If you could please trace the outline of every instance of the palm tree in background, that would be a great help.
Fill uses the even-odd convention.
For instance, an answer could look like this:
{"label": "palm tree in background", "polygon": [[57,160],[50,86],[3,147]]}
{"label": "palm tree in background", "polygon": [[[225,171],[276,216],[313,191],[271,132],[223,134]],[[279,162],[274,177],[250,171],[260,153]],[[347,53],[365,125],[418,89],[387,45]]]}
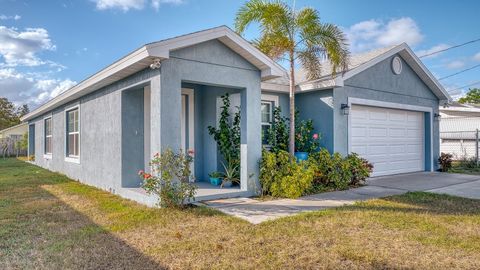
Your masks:
{"label": "palm tree in background", "polygon": [[296,10],[280,0],[249,0],[239,10],[235,19],[235,26],[237,33],[242,34],[251,23],[258,23],[260,28],[260,37],[252,42],[258,49],[276,61],[287,61],[289,65],[289,74],[290,120],[289,143],[289,151],[293,156],[295,149],[295,68],[297,59],[305,71],[307,79],[312,80],[321,77],[322,61],[329,61],[331,68],[332,76],[338,71],[344,72],[348,66],[349,51],[345,35],[337,26],[321,22],[317,10],[307,7]]}

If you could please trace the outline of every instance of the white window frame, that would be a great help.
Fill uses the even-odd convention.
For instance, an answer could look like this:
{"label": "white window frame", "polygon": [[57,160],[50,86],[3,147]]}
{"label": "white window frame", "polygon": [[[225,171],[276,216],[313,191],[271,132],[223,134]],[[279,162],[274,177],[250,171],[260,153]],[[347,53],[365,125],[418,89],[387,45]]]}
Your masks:
{"label": "white window frame", "polygon": [[[43,120],[43,128],[44,126],[43,133],[43,153],[44,153],[43,157],[46,159],[52,159],[53,145],[53,120],[52,115],[48,115],[50,116],[46,116]],[[51,148],[52,146],[51,152],[46,152],[46,143],[47,137],[49,137],[51,138]],[[51,130],[51,134],[48,136],[46,134],[46,121],[49,120],[50,120]]]}
{"label": "white window frame", "polygon": [[[64,128],[65,136],[65,145],[64,143],[65,148],[64,149],[65,161],[68,162],[80,164],[81,148],[81,117],[80,104],[78,103],[74,105],[66,108],[65,108],[64,112],[65,122],[65,130]],[[70,134],[78,134],[78,155],[74,156],[68,154],[68,138],[69,134],[68,129],[68,113],[74,110],[78,110],[78,131]]]}
{"label": "white window frame", "polygon": [[[261,127],[263,127],[265,125],[267,125],[271,127],[273,120],[273,111],[275,107],[279,106],[279,97],[275,95],[262,94],[261,97],[261,103],[267,103],[267,102],[271,104],[270,109],[270,122],[266,123],[267,122],[261,122]],[[262,139],[262,145],[266,147],[269,147],[269,145],[265,144],[263,144],[263,137]]]}

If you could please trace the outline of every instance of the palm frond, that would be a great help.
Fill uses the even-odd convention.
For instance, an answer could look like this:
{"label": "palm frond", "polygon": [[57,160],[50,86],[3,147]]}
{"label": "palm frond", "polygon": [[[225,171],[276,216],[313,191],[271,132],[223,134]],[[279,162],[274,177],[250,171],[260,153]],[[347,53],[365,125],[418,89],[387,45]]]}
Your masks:
{"label": "palm frond", "polygon": [[297,52],[297,56],[299,60],[301,65],[304,69],[306,73],[307,80],[312,80],[320,78],[322,75],[322,63],[321,61],[322,57],[325,53],[325,49],[319,46],[310,46],[302,50]]}

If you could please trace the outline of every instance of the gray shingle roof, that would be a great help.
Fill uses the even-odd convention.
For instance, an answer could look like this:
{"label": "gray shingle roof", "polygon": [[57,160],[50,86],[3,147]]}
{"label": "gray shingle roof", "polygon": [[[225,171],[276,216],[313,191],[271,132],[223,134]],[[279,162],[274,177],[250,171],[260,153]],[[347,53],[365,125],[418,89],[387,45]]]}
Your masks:
{"label": "gray shingle roof", "polygon": [[[351,55],[349,61],[348,69],[346,71],[352,70],[388,51],[397,46],[398,45],[387,47],[377,49],[370,51],[358,54]],[[322,68],[322,77],[313,81],[319,81],[328,80],[332,79],[331,72],[331,66],[328,62],[324,62]],[[296,84],[302,84],[312,82],[306,79],[306,72],[301,68],[295,69],[295,76]],[[264,82],[283,85],[289,85],[289,80],[287,76],[284,76],[266,81]]]}

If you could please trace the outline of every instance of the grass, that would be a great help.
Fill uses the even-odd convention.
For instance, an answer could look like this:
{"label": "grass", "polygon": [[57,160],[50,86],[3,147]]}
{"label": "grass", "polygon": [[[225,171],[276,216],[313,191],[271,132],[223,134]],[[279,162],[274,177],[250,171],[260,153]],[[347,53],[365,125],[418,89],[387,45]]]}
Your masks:
{"label": "grass", "polygon": [[256,225],[201,207],[184,210],[160,209],[151,209],[100,190],[70,180],[66,177],[15,159],[0,160],[0,265],[2,269],[148,269],[164,268],[185,269],[277,269],[281,268],[350,269],[387,269],[391,268],[420,269],[480,269],[480,201],[418,192],[360,203],[352,206],[302,214]]}
{"label": "grass", "polygon": [[448,171],[451,173],[460,173],[476,175],[480,175],[480,166],[476,166],[475,161],[470,161],[459,161],[455,162],[452,164],[452,168]]}

